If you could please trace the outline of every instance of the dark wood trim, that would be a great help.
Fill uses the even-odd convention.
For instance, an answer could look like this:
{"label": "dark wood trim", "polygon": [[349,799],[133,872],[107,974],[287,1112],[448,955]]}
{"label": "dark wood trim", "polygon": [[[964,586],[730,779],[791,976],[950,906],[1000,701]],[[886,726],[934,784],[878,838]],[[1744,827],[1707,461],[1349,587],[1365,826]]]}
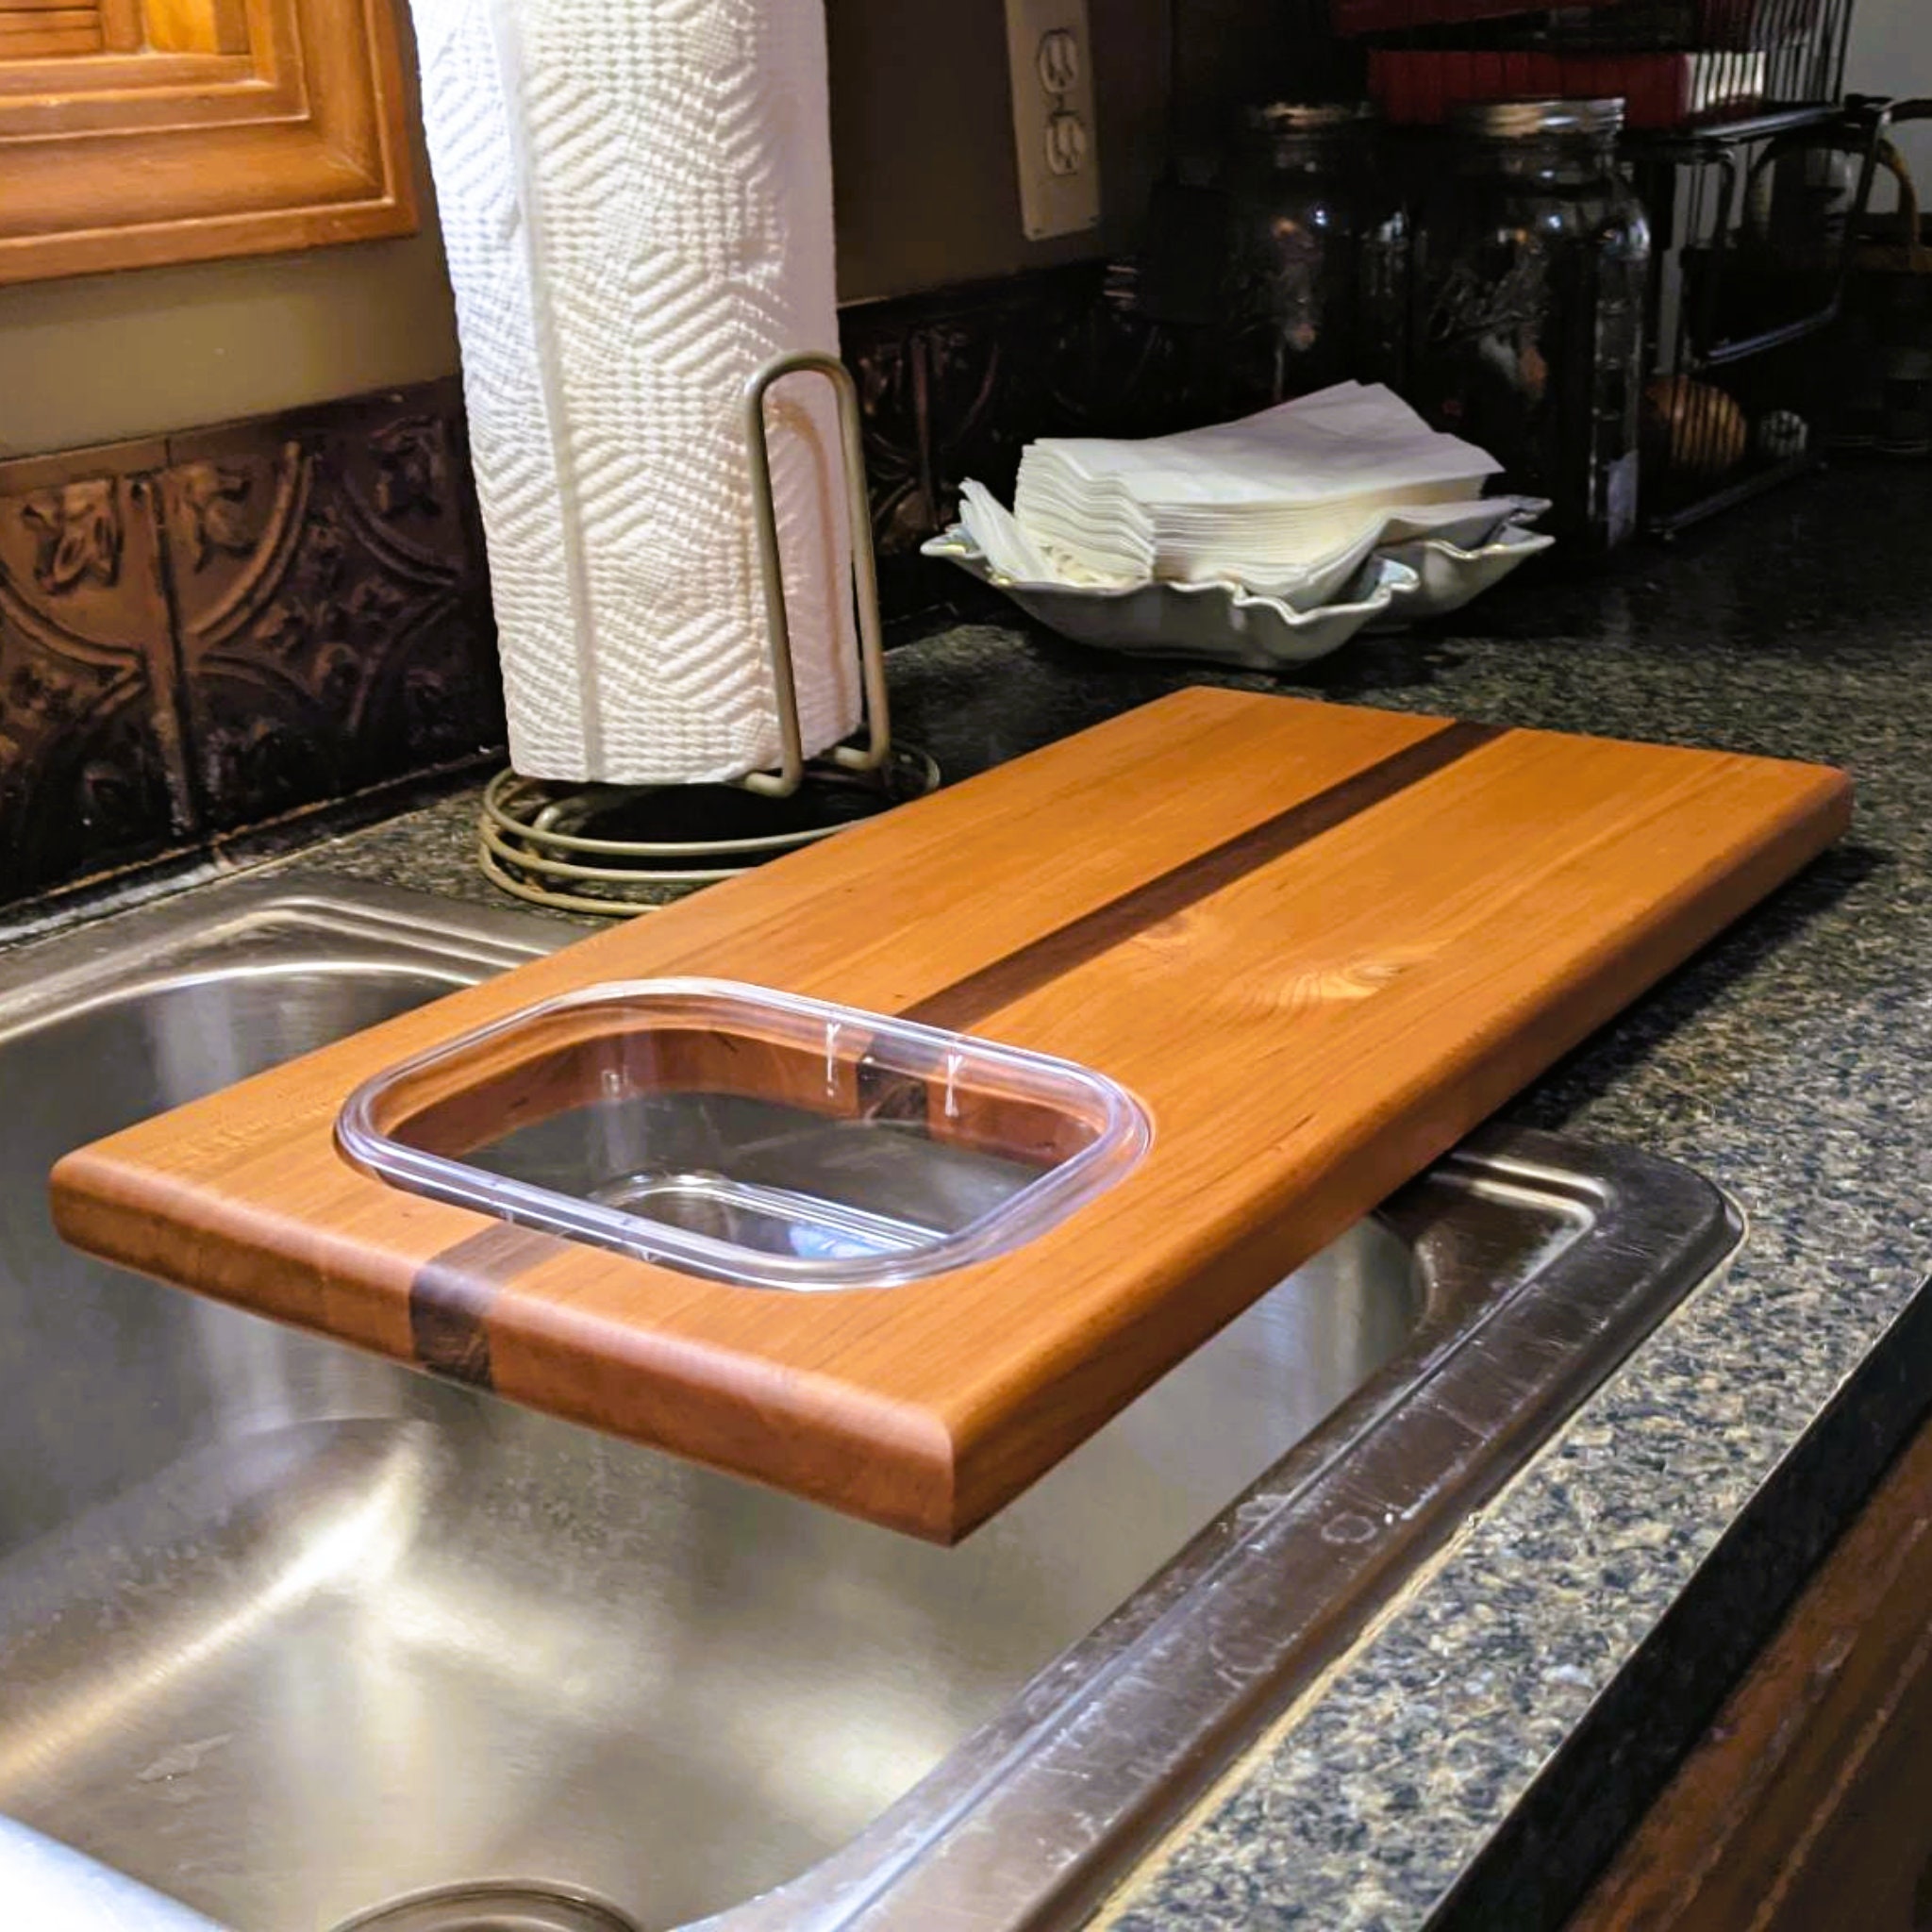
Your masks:
{"label": "dark wood trim", "polygon": [[508,1282],[564,1251],[566,1244],[555,1236],[506,1223],[493,1225],[455,1244],[422,1266],[409,1286],[409,1318],[412,1345],[417,1365],[448,1378],[486,1390],[494,1387],[487,1318],[491,1304]]}
{"label": "dark wood trim", "polygon": [[1924,1773],[1932,1757],[1932,1427],[1908,1445],[1569,1926],[1580,1932],[1820,1932],[1838,1925],[1862,1932],[1913,1932],[1932,1922],[1932,1789]]}

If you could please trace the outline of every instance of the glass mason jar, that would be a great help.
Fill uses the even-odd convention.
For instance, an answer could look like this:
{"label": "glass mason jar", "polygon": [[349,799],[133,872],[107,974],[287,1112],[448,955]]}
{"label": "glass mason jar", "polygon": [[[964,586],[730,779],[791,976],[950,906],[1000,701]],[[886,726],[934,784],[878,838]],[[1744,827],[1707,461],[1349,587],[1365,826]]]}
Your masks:
{"label": "glass mason jar", "polygon": [[1578,550],[1602,553],[1624,543],[1636,528],[1643,362],[1643,325],[1652,254],[1649,221],[1616,163],[1622,100],[1477,103],[1456,111],[1451,135],[1454,164],[1424,197],[1414,253],[1416,323],[1408,392],[1430,421],[1482,446],[1504,464],[1508,488],[1553,500],[1548,527]]}
{"label": "glass mason jar", "polygon": [[1407,273],[1407,224],[1398,205],[1377,186],[1371,111],[1359,105],[1279,103],[1249,111],[1228,172],[1230,227],[1224,335],[1229,411],[1243,413],[1350,378],[1391,381],[1395,375],[1393,333],[1370,323],[1401,311],[1390,295]]}

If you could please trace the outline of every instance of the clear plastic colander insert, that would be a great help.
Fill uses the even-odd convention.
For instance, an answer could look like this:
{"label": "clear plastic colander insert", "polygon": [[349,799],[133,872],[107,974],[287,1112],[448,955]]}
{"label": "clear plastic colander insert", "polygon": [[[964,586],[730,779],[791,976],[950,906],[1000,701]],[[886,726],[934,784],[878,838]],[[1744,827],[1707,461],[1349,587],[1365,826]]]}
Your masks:
{"label": "clear plastic colander insert", "polygon": [[411,1059],[364,1084],[341,1108],[337,1140],[346,1158],[391,1184],[514,1222],[738,1285],[808,1290],[895,1286],[1019,1248],[1110,1187],[1141,1158],[1152,1136],[1145,1111],[1117,1082],[1065,1059],[799,996],[728,982],[680,979],[606,984],[539,1005]]}

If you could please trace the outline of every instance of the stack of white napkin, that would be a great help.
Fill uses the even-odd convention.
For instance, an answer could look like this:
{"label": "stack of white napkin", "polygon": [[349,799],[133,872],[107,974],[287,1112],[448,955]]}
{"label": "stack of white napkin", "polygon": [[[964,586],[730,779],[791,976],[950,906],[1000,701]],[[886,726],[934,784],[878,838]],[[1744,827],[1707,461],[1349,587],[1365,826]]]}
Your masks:
{"label": "stack of white napkin", "polygon": [[1429,426],[1386,387],[1350,382],[1229,424],[1143,441],[1045,438],[1024,452],[1012,518],[978,485],[968,491],[967,528],[999,569],[995,544],[1041,581],[1093,585],[1233,580],[1256,590],[1323,598],[1381,543],[1492,525],[1507,506],[1480,492],[1501,465],[1480,449]]}

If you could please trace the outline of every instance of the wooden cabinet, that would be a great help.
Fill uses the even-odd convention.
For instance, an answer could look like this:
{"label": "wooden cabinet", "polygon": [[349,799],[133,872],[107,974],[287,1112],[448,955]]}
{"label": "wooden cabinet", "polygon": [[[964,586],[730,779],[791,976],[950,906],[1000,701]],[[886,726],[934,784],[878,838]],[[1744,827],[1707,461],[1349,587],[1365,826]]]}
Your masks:
{"label": "wooden cabinet", "polygon": [[0,284],[133,266],[275,251],[408,232],[417,225],[408,108],[393,0],[0,0]]}
{"label": "wooden cabinet", "polygon": [[1824,1563],[1713,1724],[1572,1923],[1574,1932],[1917,1932],[1932,1927],[1932,1426],[1907,1448]]}

